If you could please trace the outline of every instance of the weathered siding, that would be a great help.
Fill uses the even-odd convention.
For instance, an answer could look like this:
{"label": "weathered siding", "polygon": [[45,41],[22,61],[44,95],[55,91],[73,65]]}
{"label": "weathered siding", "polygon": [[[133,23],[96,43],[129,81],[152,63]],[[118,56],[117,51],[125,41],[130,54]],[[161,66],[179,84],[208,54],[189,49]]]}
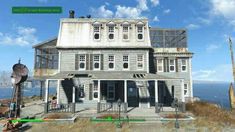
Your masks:
{"label": "weathered siding", "polygon": [[[75,58],[76,54],[84,54],[88,56],[89,53],[89,55],[100,54],[102,58],[103,55],[103,69],[104,71],[108,71],[109,70],[108,65],[108,56],[110,55],[114,55],[115,59],[114,70],[111,71],[123,71],[123,55],[128,55],[129,57],[129,70],[132,71],[142,71],[147,72],[147,55],[149,51],[147,49],[145,50],[62,50],[58,51],[61,52],[61,67],[60,71],[75,71]],[[143,70],[138,70],[137,67],[137,55],[139,54],[143,54],[144,59],[143,66]],[[92,61],[90,61],[89,65],[85,65],[87,66],[91,65],[93,65]],[[89,68],[89,70],[92,70],[91,66]],[[89,58],[91,58],[90,56]]]}

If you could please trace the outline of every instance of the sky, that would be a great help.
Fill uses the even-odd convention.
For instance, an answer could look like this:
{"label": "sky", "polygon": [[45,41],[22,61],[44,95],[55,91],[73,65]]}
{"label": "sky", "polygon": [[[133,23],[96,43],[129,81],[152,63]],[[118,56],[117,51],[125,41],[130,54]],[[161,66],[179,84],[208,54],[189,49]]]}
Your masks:
{"label": "sky", "polygon": [[[233,81],[232,70],[228,40],[229,35],[235,42],[235,0],[163,0],[75,0],[0,0],[0,61],[0,71],[11,71],[12,65],[16,63],[20,57],[23,64],[26,64],[31,71],[33,70],[34,54],[33,45],[55,37],[58,35],[59,24],[60,18],[67,18],[69,10],[75,10],[75,17],[90,15],[93,17],[110,18],[148,18],[151,27],[170,28],[187,28],[188,32],[188,45],[189,51],[193,52],[192,68],[193,80],[224,81]],[[12,14],[11,10],[13,6],[61,6],[63,9],[63,13],[59,14]]]}

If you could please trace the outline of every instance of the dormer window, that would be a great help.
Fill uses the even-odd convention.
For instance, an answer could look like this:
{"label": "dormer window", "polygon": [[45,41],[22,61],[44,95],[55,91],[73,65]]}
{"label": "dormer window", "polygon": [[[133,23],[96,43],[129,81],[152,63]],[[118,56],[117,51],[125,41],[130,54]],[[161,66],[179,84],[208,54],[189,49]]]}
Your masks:
{"label": "dormer window", "polygon": [[127,26],[123,26],[123,40],[128,40],[129,38],[129,27]]}
{"label": "dormer window", "polygon": [[96,40],[100,40],[100,27],[96,26],[94,28],[94,39]]}
{"label": "dormer window", "polygon": [[144,38],[144,23],[140,22],[138,22],[136,26],[137,26],[137,40],[143,40]]}
{"label": "dormer window", "polygon": [[113,22],[109,22],[108,24],[107,22],[108,32],[108,39],[110,40],[114,40],[115,36],[115,23]]}
{"label": "dormer window", "polygon": [[123,36],[123,40],[129,40],[129,30],[130,24],[128,22],[124,22],[122,25]]}
{"label": "dormer window", "polygon": [[95,22],[94,24],[93,22],[93,30],[94,40],[100,40],[100,34],[101,24],[99,22]]}
{"label": "dormer window", "polygon": [[109,31],[108,36],[109,40],[113,40],[114,38],[114,26],[109,26]]}

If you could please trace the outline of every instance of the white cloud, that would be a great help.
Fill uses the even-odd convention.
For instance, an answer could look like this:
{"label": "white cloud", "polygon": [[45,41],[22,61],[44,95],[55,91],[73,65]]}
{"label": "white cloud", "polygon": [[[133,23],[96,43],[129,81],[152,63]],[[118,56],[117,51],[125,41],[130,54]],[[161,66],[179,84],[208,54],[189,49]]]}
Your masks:
{"label": "white cloud", "polygon": [[163,11],[164,14],[168,14],[172,11],[169,9],[167,9]]}
{"label": "white cloud", "polygon": [[220,45],[215,44],[211,44],[207,46],[206,51],[208,52],[212,52],[220,48],[222,46]]}
{"label": "white cloud", "polygon": [[153,19],[153,21],[158,22],[160,21],[158,17],[156,15]]}
{"label": "white cloud", "polygon": [[153,6],[156,6],[160,4],[160,1],[158,0],[151,0],[151,4],[152,2]]}
{"label": "white cloud", "polygon": [[129,7],[117,5],[117,7],[116,5],[117,10],[115,14],[115,17],[122,18],[139,18],[141,15],[141,10],[137,8],[133,7]]}
{"label": "white cloud", "polygon": [[210,14],[214,15],[212,16],[217,16],[224,17],[226,19],[227,23],[233,26],[234,28],[235,26],[235,0],[210,0],[211,6]]}
{"label": "white cloud", "polygon": [[231,78],[233,77],[232,74],[232,68],[231,64],[220,64],[222,65],[218,65],[210,69],[207,69],[196,71],[192,73],[193,77],[193,80],[211,81],[230,81],[234,80]]}
{"label": "white cloud", "polygon": [[91,8],[91,13],[94,14],[95,17],[108,18],[112,18],[114,13],[112,11],[105,8],[107,6],[103,5],[101,6],[97,9],[93,8]]}
{"label": "white cloud", "polygon": [[143,11],[144,11],[148,10],[147,1],[145,0],[136,0],[138,1],[138,5],[137,8],[138,8]]}
{"label": "white cloud", "polygon": [[21,27],[21,26],[17,28],[15,32],[17,33],[14,34],[13,32],[12,34],[6,33],[0,33],[0,44],[7,45],[17,45],[22,46],[31,45],[35,44],[39,42],[37,37],[35,36],[36,30],[35,28],[27,27]]}
{"label": "white cloud", "polygon": [[210,19],[206,19],[201,17],[199,17],[196,19],[200,22],[199,23],[206,25],[210,25],[211,24],[211,20]]}
{"label": "white cloud", "polygon": [[200,28],[200,25],[194,24],[190,24],[186,26],[187,29],[194,30]]}
{"label": "white cloud", "polygon": [[91,8],[91,13],[95,15],[93,16],[107,18],[111,17],[124,18],[141,18],[142,16],[142,12],[144,11],[148,11],[149,9],[147,5],[147,0],[135,0],[137,1],[137,5],[133,7],[120,5],[115,5],[116,11],[113,11],[106,9],[106,4],[108,7],[109,3],[106,2],[105,5],[103,5],[98,8]]}

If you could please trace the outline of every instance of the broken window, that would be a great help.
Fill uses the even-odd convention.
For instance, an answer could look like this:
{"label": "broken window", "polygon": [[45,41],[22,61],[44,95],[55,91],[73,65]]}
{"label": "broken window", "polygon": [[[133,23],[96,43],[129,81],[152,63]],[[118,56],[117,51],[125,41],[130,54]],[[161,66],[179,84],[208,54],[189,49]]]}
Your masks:
{"label": "broken window", "polygon": [[93,60],[94,64],[93,62],[94,66],[94,70],[100,70],[100,56],[98,55],[94,55]]}
{"label": "broken window", "polygon": [[143,56],[144,55],[140,54],[138,55],[137,56],[137,69],[139,70],[143,70]]}
{"label": "broken window", "polygon": [[85,55],[80,55],[79,58],[79,70],[85,70],[85,63],[86,65],[85,61],[86,59]]}
{"label": "broken window", "polygon": [[128,69],[130,67],[128,66],[129,64],[128,65],[129,61],[128,55],[124,55],[123,58],[123,69]]}
{"label": "broken window", "polygon": [[157,59],[157,72],[163,72],[163,66],[164,68],[163,63],[163,59]]}
{"label": "broken window", "polygon": [[108,60],[108,65],[109,69],[114,69],[114,55],[109,55]]}
{"label": "broken window", "polygon": [[96,40],[100,40],[100,26],[94,26],[94,39]]}
{"label": "broken window", "polygon": [[182,59],[181,62],[181,70],[182,72],[186,72],[187,70],[187,60],[186,59]]}
{"label": "broken window", "polygon": [[173,59],[169,59],[169,71],[171,72],[175,72],[175,60]]}

